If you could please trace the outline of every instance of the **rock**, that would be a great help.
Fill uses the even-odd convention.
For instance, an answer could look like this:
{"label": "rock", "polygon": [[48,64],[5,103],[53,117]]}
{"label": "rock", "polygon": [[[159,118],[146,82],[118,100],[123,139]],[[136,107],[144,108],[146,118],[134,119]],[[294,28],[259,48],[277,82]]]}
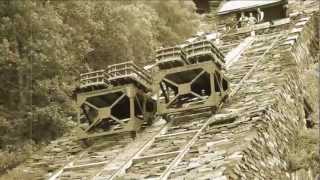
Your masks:
{"label": "rock", "polygon": [[63,149],[59,148],[53,148],[49,151],[53,152],[58,153],[63,151]]}

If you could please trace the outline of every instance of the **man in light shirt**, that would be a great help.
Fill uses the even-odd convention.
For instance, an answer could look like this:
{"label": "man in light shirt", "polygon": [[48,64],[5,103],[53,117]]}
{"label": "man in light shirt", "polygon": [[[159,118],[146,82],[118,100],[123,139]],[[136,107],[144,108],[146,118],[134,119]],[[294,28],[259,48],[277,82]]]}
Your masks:
{"label": "man in light shirt", "polygon": [[250,12],[248,20],[248,26],[250,27],[251,31],[251,36],[255,36],[254,26],[257,22],[257,19],[254,17],[252,12]]}
{"label": "man in light shirt", "polygon": [[257,11],[257,22],[260,23],[263,21],[264,17],[264,12],[260,10],[262,9],[258,8]]}
{"label": "man in light shirt", "polygon": [[251,26],[252,26],[257,23],[257,19],[254,17],[252,12],[250,12],[248,20],[248,25]]}
{"label": "man in light shirt", "polygon": [[241,17],[239,18],[240,26],[241,27],[243,27],[247,25],[248,23],[248,18],[249,17],[245,16],[244,12],[241,12]]}

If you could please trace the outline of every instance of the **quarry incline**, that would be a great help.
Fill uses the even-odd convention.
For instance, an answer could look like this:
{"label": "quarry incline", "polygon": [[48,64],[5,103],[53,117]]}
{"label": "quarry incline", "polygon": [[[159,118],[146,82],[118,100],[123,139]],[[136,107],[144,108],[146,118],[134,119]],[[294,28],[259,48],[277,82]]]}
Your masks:
{"label": "quarry incline", "polygon": [[75,130],[54,141],[41,151],[35,154],[22,165],[16,168],[35,175],[40,179],[60,180],[83,179],[188,179],[215,179],[219,180],[236,179],[314,179],[311,170],[302,170],[298,172],[289,172],[286,155],[289,143],[295,136],[296,131],[306,127],[306,116],[305,105],[311,100],[306,90],[304,82],[301,76],[313,64],[317,62],[319,47],[319,10],[315,7],[316,1],[309,1],[300,10],[294,10],[297,2],[289,0],[289,7],[291,11],[288,17],[267,23],[257,24],[253,29],[243,28],[227,31],[220,31],[221,37],[216,45],[226,58],[226,68],[223,72],[230,82],[230,93],[214,114],[206,108],[194,110],[181,114],[173,116],[169,122],[157,117],[151,126],[147,126],[134,137],[128,133],[110,135],[98,139],[87,147],[80,141],[74,141],[78,135]]}

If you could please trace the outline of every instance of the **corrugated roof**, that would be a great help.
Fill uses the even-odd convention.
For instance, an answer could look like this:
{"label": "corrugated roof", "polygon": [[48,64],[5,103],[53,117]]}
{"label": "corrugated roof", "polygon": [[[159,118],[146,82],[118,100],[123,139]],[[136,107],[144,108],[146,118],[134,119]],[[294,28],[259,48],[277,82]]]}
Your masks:
{"label": "corrugated roof", "polygon": [[231,1],[226,1],[221,4],[218,10],[218,14],[224,14],[229,13],[235,11],[243,10],[253,8],[272,4],[281,2],[283,0],[229,0]]}

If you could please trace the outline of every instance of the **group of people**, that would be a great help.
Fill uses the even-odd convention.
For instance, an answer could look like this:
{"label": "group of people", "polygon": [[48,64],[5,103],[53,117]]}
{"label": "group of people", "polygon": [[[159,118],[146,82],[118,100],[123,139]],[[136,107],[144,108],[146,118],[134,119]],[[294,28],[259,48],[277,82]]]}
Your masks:
{"label": "group of people", "polygon": [[241,15],[239,19],[240,27],[251,26],[257,23],[261,23],[263,21],[264,17],[264,13],[259,7],[257,10],[257,17],[254,17],[252,12],[249,13],[249,17],[248,17],[243,13],[245,12],[241,12]]}

